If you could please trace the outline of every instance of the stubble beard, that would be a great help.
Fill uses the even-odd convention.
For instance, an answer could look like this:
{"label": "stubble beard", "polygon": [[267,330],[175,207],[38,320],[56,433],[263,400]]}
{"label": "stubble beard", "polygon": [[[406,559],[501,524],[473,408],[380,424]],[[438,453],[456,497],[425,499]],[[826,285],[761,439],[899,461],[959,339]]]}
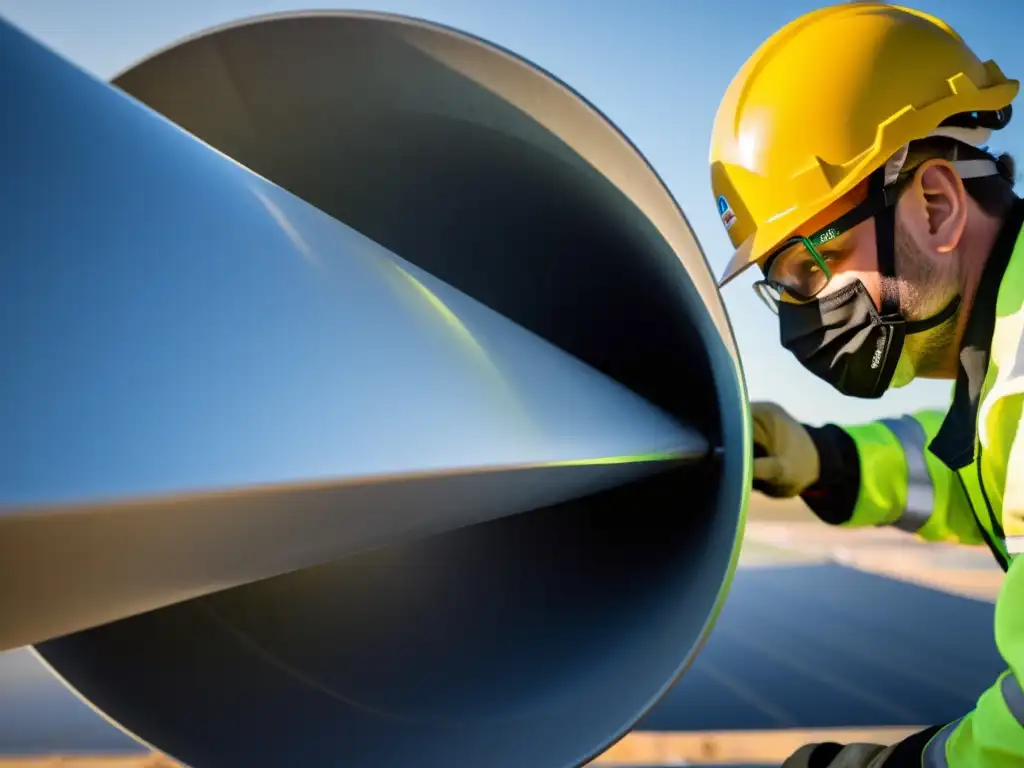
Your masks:
{"label": "stubble beard", "polygon": [[[897,226],[895,240],[896,269],[902,316],[909,321],[925,319],[933,316],[945,308],[959,290],[959,277],[956,258],[952,254],[940,259],[930,258],[903,229]],[[955,358],[957,352],[954,348],[958,313],[936,327],[920,333],[906,336],[903,353],[913,366],[915,377],[929,378],[948,368],[951,356]]]}

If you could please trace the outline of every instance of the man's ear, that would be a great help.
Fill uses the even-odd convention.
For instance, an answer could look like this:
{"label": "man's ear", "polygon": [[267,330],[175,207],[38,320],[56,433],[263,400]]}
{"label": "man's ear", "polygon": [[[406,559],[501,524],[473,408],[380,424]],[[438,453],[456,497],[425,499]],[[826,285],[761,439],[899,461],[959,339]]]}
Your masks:
{"label": "man's ear", "polygon": [[968,205],[966,190],[958,174],[950,163],[943,159],[930,159],[919,166],[901,198],[899,214],[902,226],[912,233],[919,245],[931,252],[948,253],[954,250],[959,243],[967,223]]}

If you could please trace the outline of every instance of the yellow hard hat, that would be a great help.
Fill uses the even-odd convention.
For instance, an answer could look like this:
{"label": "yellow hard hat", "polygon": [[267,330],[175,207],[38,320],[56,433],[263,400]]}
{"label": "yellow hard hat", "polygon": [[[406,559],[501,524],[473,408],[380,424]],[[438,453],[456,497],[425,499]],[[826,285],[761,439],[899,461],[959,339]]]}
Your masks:
{"label": "yellow hard hat", "polygon": [[910,141],[928,136],[950,117],[973,113],[994,113],[1007,107],[1016,96],[1020,83],[1006,78],[994,61],[981,61],[954,30],[939,19],[919,11],[879,2],[850,2],[813,11],[789,23],[760,46],[731,81],[715,118],[710,149],[711,180],[718,210],[735,251],[720,280],[721,286],[764,257],[804,224],[846,196]]}

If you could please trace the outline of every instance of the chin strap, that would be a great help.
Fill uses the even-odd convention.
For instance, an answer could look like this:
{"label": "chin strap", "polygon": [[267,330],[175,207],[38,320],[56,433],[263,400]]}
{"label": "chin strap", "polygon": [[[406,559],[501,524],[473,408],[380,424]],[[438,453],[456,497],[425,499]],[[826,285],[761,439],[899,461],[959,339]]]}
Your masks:
{"label": "chin strap", "polygon": [[943,309],[930,317],[914,321],[905,321],[905,334],[910,335],[920,333],[931,329],[950,319],[955,314],[961,303],[961,297],[956,294],[947,304]]}
{"label": "chin strap", "polygon": [[[904,321],[900,311],[899,287],[896,278],[895,253],[895,228],[897,181],[909,154],[909,143],[895,153],[884,166],[878,169],[869,179],[869,194],[877,196],[882,203],[875,217],[877,258],[881,280],[881,316],[891,321],[902,321],[905,334],[916,334],[930,329],[951,318],[959,308],[961,297],[956,295],[941,311],[931,317],[913,321]],[[997,127],[994,122],[992,126],[979,124],[942,126],[933,132],[932,136],[944,136],[979,147],[990,136],[992,127]],[[1000,175],[997,163],[990,159],[959,159],[955,146],[951,162],[963,180]],[[1005,120],[998,127],[1008,121],[1008,111]]]}

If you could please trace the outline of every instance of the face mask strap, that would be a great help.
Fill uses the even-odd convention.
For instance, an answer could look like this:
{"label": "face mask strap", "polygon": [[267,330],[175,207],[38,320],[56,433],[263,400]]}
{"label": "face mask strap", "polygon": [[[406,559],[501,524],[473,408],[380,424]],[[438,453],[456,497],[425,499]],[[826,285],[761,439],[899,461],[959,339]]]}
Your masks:
{"label": "face mask strap", "polygon": [[[881,282],[881,316],[886,317],[899,316],[899,294],[895,271],[895,203],[882,205],[875,217],[876,249]],[[874,173],[869,180],[869,195],[883,201],[888,191],[886,187],[887,170],[883,167]]]}

